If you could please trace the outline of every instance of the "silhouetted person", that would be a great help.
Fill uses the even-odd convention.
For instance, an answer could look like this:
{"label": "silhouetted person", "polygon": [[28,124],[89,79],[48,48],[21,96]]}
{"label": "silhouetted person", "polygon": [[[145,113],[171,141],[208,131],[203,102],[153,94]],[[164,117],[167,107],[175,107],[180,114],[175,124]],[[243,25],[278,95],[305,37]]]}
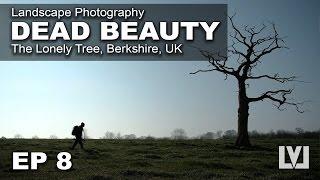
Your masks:
{"label": "silhouetted person", "polygon": [[86,125],[82,122],[80,126],[74,126],[72,133],[72,136],[73,134],[76,138],[74,143],[71,149],[74,149],[77,144],[79,143],[81,147],[82,150],[83,148],[83,137],[82,139],[83,127]]}

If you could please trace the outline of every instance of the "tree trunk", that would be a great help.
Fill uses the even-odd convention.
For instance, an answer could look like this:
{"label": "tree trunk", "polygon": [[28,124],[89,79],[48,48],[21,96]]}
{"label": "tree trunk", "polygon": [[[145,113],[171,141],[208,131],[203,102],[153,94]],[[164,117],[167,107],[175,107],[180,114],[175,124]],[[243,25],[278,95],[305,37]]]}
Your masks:
{"label": "tree trunk", "polygon": [[248,126],[249,108],[249,102],[246,93],[246,86],[244,81],[240,80],[239,81],[239,90],[238,99],[239,103],[238,112],[238,132],[237,139],[235,143],[236,146],[251,146],[251,144],[249,140],[248,130]]}

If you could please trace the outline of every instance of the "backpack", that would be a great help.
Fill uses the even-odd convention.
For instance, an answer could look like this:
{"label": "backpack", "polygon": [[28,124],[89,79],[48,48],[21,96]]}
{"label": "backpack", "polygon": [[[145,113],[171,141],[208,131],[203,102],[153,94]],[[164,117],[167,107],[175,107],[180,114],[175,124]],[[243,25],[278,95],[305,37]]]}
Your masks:
{"label": "backpack", "polygon": [[75,136],[76,135],[78,134],[79,128],[78,126],[74,126],[71,134]]}

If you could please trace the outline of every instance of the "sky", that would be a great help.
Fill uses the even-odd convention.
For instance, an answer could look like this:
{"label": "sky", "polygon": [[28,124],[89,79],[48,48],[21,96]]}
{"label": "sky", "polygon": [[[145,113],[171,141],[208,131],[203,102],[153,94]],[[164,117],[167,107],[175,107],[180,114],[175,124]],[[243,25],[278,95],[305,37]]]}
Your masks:
{"label": "sky", "polygon": [[[55,135],[61,138],[71,137],[72,126],[85,122],[88,135],[94,138],[102,137],[106,131],[119,132],[123,134],[135,134],[139,136],[146,136],[150,135],[158,137],[169,136],[174,128],[184,128],[189,136],[194,136],[210,131],[237,129],[237,92],[235,80],[231,78],[225,81],[223,75],[215,72],[190,75],[189,73],[208,66],[207,62],[188,61],[184,62],[152,61],[123,61],[119,62],[113,61],[45,61],[0,61],[0,136],[12,137],[16,134],[20,134],[24,137],[28,138],[36,135],[43,138]],[[228,3],[228,15],[236,13],[235,22],[239,25],[254,25],[270,21],[275,22],[281,35],[287,36],[286,43],[290,49],[272,54],[266,58],[257,71],[259,73],[268,72],[272,73],[279,72],[285,75],[296,75],[309,83],[298,83],[290,84],[285,87],[295,87],[295,100],[312,100],[303,107],[308,111],[302,114],[296,112],[294,108],[290,107],[285,111],[279,111],[269,102],[259,102],[250,107],[249,130],[256,130],[266,132],[279,129],[294,130],[297,126],[309,130],[316,130],[320,128],[320,105],[318,91],[320,93],[319,72],[320,12],[320,1],[284,0],[280,1],[274,0],[264,1],[260,0],[228,1],[190,0],[183,3]],[[252,83],[249,88],[249,93],[255,95],[260,93],[264,90],[282,86],[266,81]],[[110,1],[94,0],[89,3],[159,3],[158,1]],[[64,3],[65,1],[36,0],[32,3]],[[22,0],[4,0],[0,3],[27,3]],[[86,3],[89,1],[77,0],[69,0],[68,3]],[[178,0],[165,1],[160,3],[179,3]]]}

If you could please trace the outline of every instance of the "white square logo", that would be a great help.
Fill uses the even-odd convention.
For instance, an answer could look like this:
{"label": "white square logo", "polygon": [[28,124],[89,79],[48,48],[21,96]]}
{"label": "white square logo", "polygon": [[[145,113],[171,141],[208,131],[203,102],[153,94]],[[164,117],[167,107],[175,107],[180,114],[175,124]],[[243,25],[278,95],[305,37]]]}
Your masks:
{"label": "white square logo", "polygon": [[[309,169],[309,146],[296,146],[295,150],[293,150],[292,146],[279,146],[279,169]],[[303,150],[303,156],[302,163],[297,163],[301,150],[302,148]],[[285,161],[285,157],[286,149],[291,160],[289,161],[292,163],[286,163]]]}

